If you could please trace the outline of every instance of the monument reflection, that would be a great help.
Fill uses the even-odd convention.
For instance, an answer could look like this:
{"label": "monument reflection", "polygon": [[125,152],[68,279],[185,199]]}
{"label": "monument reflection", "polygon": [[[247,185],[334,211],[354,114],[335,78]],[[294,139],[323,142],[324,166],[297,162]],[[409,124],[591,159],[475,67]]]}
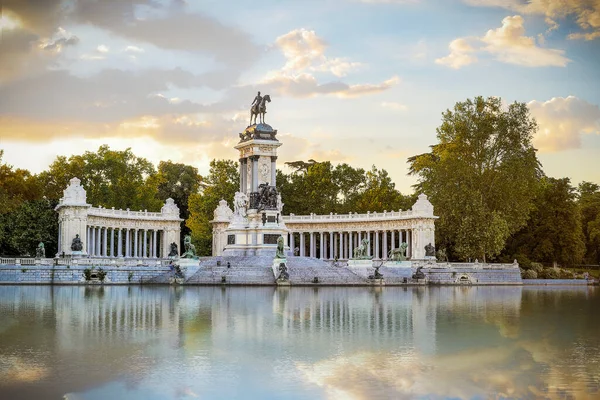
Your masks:
{"label": "monument reflection", "polygon": [[3,398],[76,398],[80,399],[249,398],[502,398],[597,398],[600,394],[600,323],[594,317],[600,305],[600,293],[593,288],[451,287],[385,288],[162,287],[4,286],[0,288],[0,392]]}

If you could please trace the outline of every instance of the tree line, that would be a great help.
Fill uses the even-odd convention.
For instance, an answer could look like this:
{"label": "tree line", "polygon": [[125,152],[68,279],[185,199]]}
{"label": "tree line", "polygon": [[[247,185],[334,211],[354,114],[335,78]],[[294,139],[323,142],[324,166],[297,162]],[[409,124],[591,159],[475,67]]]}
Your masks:
{"label": "tree line", "polygon": [[[328,161],[293,162],[293,172],[277,171],[277,185],[285,204],[284,214],[322,214],[410,209],[421,191],[428,195],[439,218],[436,224],[436,241],[441,257],[451,260],[473,260],[509,262],[516,258],[525,267],[533,262],[567,265],[600,263],[600,185],[584,181],[575,188],[568,178],[554,178],[545,176],[531,141],[538,127],[525,104],[516,102],[505,107],[499,98],[476,97],[456,104],[452,110],[446,110],[437,131],[437,143],[431,146],[431,151],[408,158],[409,173],[418,178],[412,194],[403,194],[397,190],[387,171],[374,166],[370,169],[357,168],[345,163],[335,165]],[[72,176],[80,178],[86,190],[88,203],[98,206],[137,210],[159,211],[166,198],[173,198],[181,210],[182,236],[190,233],[200,255],[210,255],[212,236],[211,219],[220,199],[227,199],[230,205],[239,184],[238,164],[230,160],[212,160],[208,174],[202,177],[194,166],[162,160],[156,167],[146,159],[136,156],[131,150],[115,151],[104,145],[96,151],[68,157],[58,156],[46,171],[36,174],[4,164],[0,149],[0,255],[33,255],[40,240],[46,244],[47,254],[55,254],[57,247],[57,218],[54,209]]]}

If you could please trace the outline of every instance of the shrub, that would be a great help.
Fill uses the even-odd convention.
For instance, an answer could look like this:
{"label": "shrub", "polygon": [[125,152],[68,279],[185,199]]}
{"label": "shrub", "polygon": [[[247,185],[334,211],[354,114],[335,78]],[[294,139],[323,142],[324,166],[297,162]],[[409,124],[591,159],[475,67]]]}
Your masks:
{"label": "shrub", "polygon": [[525,270],[522,274],[522,278],[525,279],[537,279],[538,277],[538,275],[536,271],[532,269],[528,269],[530,270]]}
{"label": "shrub", "polygon": [[86,268],[83,270],[83,274],[86,281],[90,281],[91,279],[91,275],[93,267],[92,269],[88,268]]}
{"label": "shrub", "polygon": [[527,256],[521,253],[519,253],[514,257],[522,268],[525,269],[530,269],[531,261]]}
{"label": "shrub", "polygon": [[558,279],[560,275],[560,272],[558,268],[553,267],[551,268],[546,268],[541,271],[538,275],[540,278],[547,279]]}
{"label": "shrub", "polygon": [[105,278],[107,274],[108,273],[101,268],[100,268],[97,270],[98,278],[101,281],[99,282],[104,282]]}
{"label": "shrub", "polygon": [[543,269],[543,265],[541,263],[535,262],[531,262],[530,267],[530,269],[534,271],[539,274]]}
{"label": "shrub", "polygon": [[565,269],[561,269],[559,275],[561,279],[573,279],[575,278],[575,274],[571,271]]}

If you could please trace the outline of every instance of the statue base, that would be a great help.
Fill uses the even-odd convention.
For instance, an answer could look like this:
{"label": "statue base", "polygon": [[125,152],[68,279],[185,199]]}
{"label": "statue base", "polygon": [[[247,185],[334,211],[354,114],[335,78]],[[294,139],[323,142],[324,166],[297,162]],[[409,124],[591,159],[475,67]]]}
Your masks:
{"label": "statue base", "polygon": [[249,209],[247,218],[248,222],[246,226],[237,226],[232,224],[226,229],[225,234],[227,238],[227,244],[222,254],[225,256],[260,256],[265,255],[275,257],[277,248],[277,241],[282,235],[284,240],[284,254],[290,254],[290,250],[287,242],[288,230],[283,222],[279,211],[275,210],[268,210],[258,211],[254,209]]}
{"label": "statue base", "polygon": [[348,261],[347,268],[350,269],[353,273],[367,279],[369,275],[372,275],[374,270],[373,265],[373,259],[351,259]]}

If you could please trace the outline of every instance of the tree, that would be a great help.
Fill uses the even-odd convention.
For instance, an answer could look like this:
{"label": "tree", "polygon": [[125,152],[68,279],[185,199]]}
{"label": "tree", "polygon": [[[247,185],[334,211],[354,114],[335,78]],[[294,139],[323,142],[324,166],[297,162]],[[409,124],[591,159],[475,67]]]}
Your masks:
{"label": "tree", "polygon": [[186,223],[192,234],[192,239],[200,255],[209,255],[212,247],[212,226],[210,222],[213,218],[213,213],[221,199],[227,200],[231,206],[236,191],[239,191],[239,177],[238,166],[234,161],[228,160],[213,160],[210,164],[210,169],[208,175],[201,184],[201,193],[194,193],[189,196],[188,205],[190,215]]}
{"label": "tree", "polygon": [[[195,167],[179,163],[174,163],[170,161],[161,161],[158,166],[158,172],[155,177],[157,189],[157,197],[162,203],[168,198],[172,198],[178,206],[180,210],[180,217],[186,221],[189,217],[188,202],[190,195],[198,192],[202,179]],[[181,240],[186,235],[191,233],[190,229],[186,226],[184,221],[181,228]]]}
{"label": "tree", "polygon": [[156,172],[152,163],[144,158],[135,156],[129,148],[123,151],[110,150],[107,145],[102,145],[96,153],[87,151],[82,155],[75,155],[68,158],[59,156],[50,166],[48,170],[39,174],[39,180],[43,183],[44,193],[49,200],[59,200],[72,177],[80,178],[87,194],[87,202],[95,206],[112,207],[123,209],[159,211],[163,203],[157,198],[157,180],[154,176]]}
{"label": "tree", "polygon": [[544,177],[541,181],[533,202],[534,207],[525,226],[517,232],[508,240],[504,253],[518,259],[524,255],[529,259],[541,262],[564,265],[573,265],[581,262],[585,253],[585,238],[583,234],[579,207],[576,201],[576,193],[568,178],[557,179]]}
{"label": "tree", "polygon": [[49,201],[45,199],[29,200],[24,202],[13,212],[7,217],[6,221],[10,234],[7,239],[3,251],[9,254],[17,254],[23,256],[34,256],[36,247],[40,242],[44,242],[46,249],[46,257],[53,257],[57,251],[58,229],[58,221],[54,208],[57,203]]}
{"label": "tree", "polygon": [[582,229],[584,234],[585,240],[586,251],[584,259],[586,263],[593,264],[600,264],[600,186],[596,184],[588,182],[582,182],[579,186],[578,190],[579,194],[579,203],[581,214]]}
{"label": "tree", "polygon": [[503,109],[501,98],[478,98],[456,103],[453,110],[448,110],[442,114],[442,124],[437,129],[438,144],[431,146],[431,152],[409,158],[410,174],[418,176],[417,192],[423,192],[428,195],[440,217],[436,225],[437,242],[443,247],[450,249],[449,253],[463,259],[474,258],[486,259],[499,253],[503,248],[507,238],[525,224],[531,207],[536,185],[541,175],[541,169],[531,142],[537,127],[525,103],[516,102]]}

